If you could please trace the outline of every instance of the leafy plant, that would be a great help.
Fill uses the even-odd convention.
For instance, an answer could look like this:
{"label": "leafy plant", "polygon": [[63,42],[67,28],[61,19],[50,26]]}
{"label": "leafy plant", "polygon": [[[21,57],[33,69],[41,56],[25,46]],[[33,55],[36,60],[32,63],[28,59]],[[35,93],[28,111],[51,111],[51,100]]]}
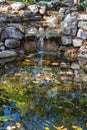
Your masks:
{"label": "leafy plant", "polygon": [[77,8],[78,11],[85,11],[85,10],[87,7],[87,2],[85,1],[81,3]]}

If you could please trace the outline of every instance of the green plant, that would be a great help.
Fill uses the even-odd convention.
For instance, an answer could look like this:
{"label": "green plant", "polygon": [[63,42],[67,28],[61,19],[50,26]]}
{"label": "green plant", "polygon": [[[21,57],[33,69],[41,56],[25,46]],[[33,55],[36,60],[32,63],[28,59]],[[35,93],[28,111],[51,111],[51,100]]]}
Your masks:
{"label": "green plant", "polygon": [[85,10],[87,7],[87,2],[85,1],[81,3],[77,8],[78,11],[85,11]]}

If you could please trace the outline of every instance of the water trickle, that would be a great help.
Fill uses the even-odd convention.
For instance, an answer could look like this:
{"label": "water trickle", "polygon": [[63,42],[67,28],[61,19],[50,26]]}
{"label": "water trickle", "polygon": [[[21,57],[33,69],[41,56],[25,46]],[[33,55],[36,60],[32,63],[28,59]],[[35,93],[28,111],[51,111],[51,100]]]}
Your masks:
{"label": "water trickle", "polygon": [[38,52],[43,51],[44,51],[44,36],[40,36],[40,37],[35,39],[36,44],[37,48],[37,50]]}

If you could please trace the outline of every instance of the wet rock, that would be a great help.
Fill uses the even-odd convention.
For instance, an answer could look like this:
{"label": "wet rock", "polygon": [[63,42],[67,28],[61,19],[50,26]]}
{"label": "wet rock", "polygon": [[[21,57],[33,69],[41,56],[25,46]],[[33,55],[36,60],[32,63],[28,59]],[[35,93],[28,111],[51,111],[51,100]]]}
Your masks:
{"label": "wet rock", "polygon": [[20,41],[13,39],[6,39],[5,42],[5,46],[10,49],[13,48],[21,47],[20,46]]}
{"label": "wet rock", "polygon": [[30,41],[26,41],[24,44],[24,52],[30,54],[28,53],[33,53],[37,51],[36,44],[34,41],[28,40]]}
{"label": "wet rock", "polygon": [[82,46],[80,49],[80,51],[78,57],[87,59],[87,46]]}
{"label": "wet rock", "polygon": [[6,31],[2,31],[1,36],[1,41],[4,42],[8,37],[9,39],[9,36],[7,32]]}
{"label": "wet rock", "polygon": [[83,40],[81,39],[73,39],[73,46],[76,47],[81,47],[83,43]]}
{"label": "wet rock", "polygon": [[26,8],[29,10],[33,13],[35,14],[38,13],[39,9],[38,10],[38,5],[34,4],[32,5],[30,5]]}
{"label": "wet rock", "polygon": [[12,51],[6,50],[2,51],[0,53],[0,60],[2,58],[15,57],[17,55],[16,52],[11,50]]}
{"label": "wet rock", "polygon": [[15,3],[11,4],[12,9],[17,10],[18,10],[22,9],[26,7],[25,3],[21,2],[13,2]]}
{"label": "wet rock", "polygon": [[71,65],[71,69],[77,70],[80,69],[80,65],[77,63],[73,62]]}
{"label": "wet rock", "polygon": [[7,22],[8,16],[9,15],[4,14],[0,14],[0,22]]}
{"label": "wet rock", "polygon": [[13,16],[8,18],[8,22],[13,23],[17,23],[21,22],[22,18],[21,20],[21,17],[17,16]]}
{"label": "wet rock", "polygon": [[13,38],[18,40],[22,40],[24,36],[21,32],[14,27],[7,27],[6,30],[7,34],[8,32],[9,38]]}
{"label": "wet rock", "polygon": [[82,39],[85,40],[87,39],[87,31],[82,30],[84,29],[79,29],[77,33],[77,37]]}
{"label": "wet rock", "polygon": [[62,44],[65,45],[71,45],[72,43],[72,37],[70,36],[63,36],[62,39]]}
{"label": "wet rock", "polygon": [[9,27],[14,27],[23,33],[25,33],[25,26],[24,26],[19,23],[11,23],[6,25]]}
{"label": "wet rock", "polygon": [[82,29],[87,30],[87,21],[79,21],[78,23],[78,27]]}
{"label": "wet rock", "polygon": [[15,60],[15,57],[9,57],[11,58],[0,59],[0,65],[5,65],[7,63]]}
{"label": "wet rock", "polygon": [[24,18],[31,18],[32,15],[31,15],[30,11],[24,11],[21,16]]}

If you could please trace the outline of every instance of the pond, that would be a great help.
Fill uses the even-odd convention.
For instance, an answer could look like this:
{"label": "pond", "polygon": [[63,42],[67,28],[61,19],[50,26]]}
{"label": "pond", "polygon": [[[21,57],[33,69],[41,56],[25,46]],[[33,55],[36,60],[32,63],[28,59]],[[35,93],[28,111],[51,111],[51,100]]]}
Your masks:
{"label": "pond", "polygon": [[[44,37],[40,35],[39,40],[37,37],[32,41],[40,43],[37,46],[37,52],[36,52],[29,54],[28,51],[25,57],[20,56],[22,57],[21,58],[17,57],[15,61],[15,59],[7,63],[3,62],[0,67],[1,67],[0,76],[0,116],[3,116],[5,114],[4,110],[8,107],[9,107],[11,111],[15,105],[17,108],[16,112],[17,111],[21,117],[21,119],[17,120],[14,121],[17,122],[21,122],[21,123],[25,129],[26,130],[56,130],[54,129],[61,130],[74,130],[72,129],[79,130],[86,130],[87,128],[87,75],[87,70],[83,67],[85,63],[85,67],[86,65],[86,61],[81,59],[79,59],[76,61],[72,61],[66,60],[63,54],[63,51],[61,54],[59,51],[52,51],[52,48],[49,49],[50,43],[52,42],[55,50],[56,48],[55,44],[54,46],[54,41],[56,44],[55,37],[53,40],[49,38],[45,39],[45,44],[46,46],[44,48]],[[12,106],[12,102],[16,104]],[[3,63],[5,65],[2,67]],[[12,113],[6,115],[8,115],[8,116]]]}

